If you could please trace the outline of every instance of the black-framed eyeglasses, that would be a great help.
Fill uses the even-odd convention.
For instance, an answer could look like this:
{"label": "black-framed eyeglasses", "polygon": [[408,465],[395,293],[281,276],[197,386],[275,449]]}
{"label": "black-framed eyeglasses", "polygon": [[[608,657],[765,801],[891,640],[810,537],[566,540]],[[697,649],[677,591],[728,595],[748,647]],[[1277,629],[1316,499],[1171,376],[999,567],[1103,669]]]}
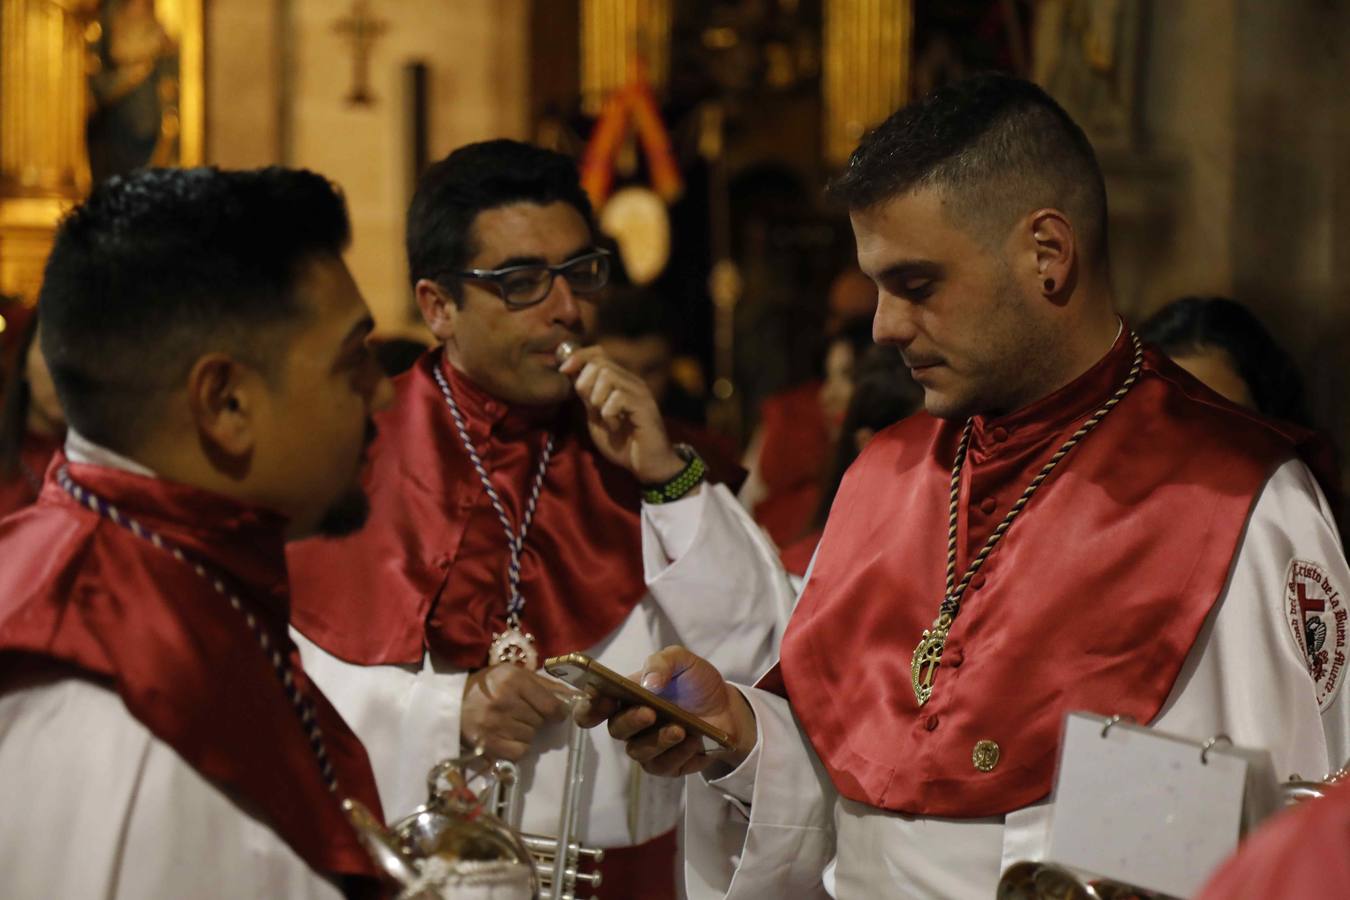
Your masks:
{"label": "black-framed eyeglasses", "polygon": [[536,264],[520,265],[491,270],[475,269],[455,273],[459,278],[490,283],[510,309],[521,309],[539,304],[550,294],[555,278],[560,275],[566,280],[571,291],[580,295],[589,295],[600,291],[607,285],[610,273],[610,250],[598,248],[556,265]]}

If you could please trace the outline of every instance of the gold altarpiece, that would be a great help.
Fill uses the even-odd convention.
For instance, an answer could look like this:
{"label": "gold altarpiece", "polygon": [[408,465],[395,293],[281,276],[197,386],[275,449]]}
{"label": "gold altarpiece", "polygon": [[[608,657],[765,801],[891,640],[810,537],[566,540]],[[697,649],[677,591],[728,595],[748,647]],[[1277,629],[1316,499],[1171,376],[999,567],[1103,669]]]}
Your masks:
{"label": "gold altarpiece", "polygon": [[95,174],[112,174],[134,165],[195,165],[203,160],[203,0],[0,0],[0,292],[34,302],[55,227],[62,213],[87,192]]}

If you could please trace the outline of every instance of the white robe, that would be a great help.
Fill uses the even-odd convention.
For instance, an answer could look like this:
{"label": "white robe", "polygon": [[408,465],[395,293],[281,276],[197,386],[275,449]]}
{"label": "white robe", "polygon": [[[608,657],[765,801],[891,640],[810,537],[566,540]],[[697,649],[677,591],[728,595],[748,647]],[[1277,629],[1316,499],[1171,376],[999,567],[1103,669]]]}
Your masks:
{"label": "white robe", "polygon": [[336,886],[314,871],[262,820],[202,776],[130,714],[115,691],[84,679],[64,677],[39,680],[0,696],[0,895],[9,900],[93,900],[205,900],[254,897],[337,900],[343,896]]}
{"label": "white robe", "polygon": [[[753,688],[743,689],[757,716],[759,735],[755,750],[737,770],[711,782],[701,777],[687,778],[686,883],[690,898],[836,897],[843,898],[992,898],[1001,870],[1016,860],[1043,858],[1052,808],[1046,801],[1000,817],[966,820],[905,816],[840,798],[784,699]],[[1321,777],[1350,756],[1350,692],[1341,685],[1319,706],[1304,653],[1289,623],[1287,582],[1292,559],[1316,562],[1343,593],[1350,588],[1350,577],[1329,507],[1305,465],[1291,460],[1272,474],[1254,507],[1223,592],[1185,662],[1171,694],[1153,725],[1162,730],[1202,740],[1220,732],[1230,735],[1237,745],[1270,749],[1278,776]]]}
{"label": "white robe", "polygon": [[[754,681],[772,664],[794,597],[772,545],[725,488],[717,484],[672,504],[643,505],[641,528],[647,593],[614,632],[585,652],[623,675],[639,670],[647,655],[674,643],[687,646],[739,681]],[[424,801],[426,771],[439,760],[460,755],[460,708],[468,672],[443,666],[429,653],[421,667],[351,665],[327,653],[292,629],[307,671],[365,744],[374,769],[386,815],[393,821]],[[626,757],[623,747],[599,729],[583,736],[593,750],[582,790],[580,829],[583,842],[600,847],[634,846],[666,833],[679,825],[681,783],[647,776]],[[524,798],[521,821],[524,831],[550,835],[557,833],[566,758],[566,722],[542,730],[531,753],[520,763]]]}

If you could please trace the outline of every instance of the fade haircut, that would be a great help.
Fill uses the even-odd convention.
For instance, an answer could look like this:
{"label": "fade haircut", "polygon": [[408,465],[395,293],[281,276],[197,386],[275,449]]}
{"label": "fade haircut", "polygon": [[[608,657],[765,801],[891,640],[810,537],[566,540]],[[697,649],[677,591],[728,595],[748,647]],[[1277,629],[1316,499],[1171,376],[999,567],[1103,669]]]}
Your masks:
{"label": "fade haircut", "polygon": [[46,266],[39,306],[42,347],[70,425],[87,438],[121,453],[134,451],[151,432],[167,396],[182,387],[193,364],[206,353],[221,352],[255,368],[275,384],[291,339],[311,313],[294,288],[307,264],[322,258],[339,258],[351,236],[344,200],[334,185],[315,173],[273,167],[254,171],[222,171],[212,168],[144,170],[105,181],[61,222]]}
{"label": "fade haircut", "polygon": [[901,109],[863,137],[844,170],[829,187],[830,197],[853,210],[866,210],[915,190],[938,189],[952,210],[952,222],[989,244],[1002,240],[1017,218],[1039,208],[1057,208],[1069,216],[1085,259],[1103,268],[1107,259],[1106,190],[1093,148],[1081,129],[1062,108],[1039,87],[1027,81],[986,73],[948,85]]}
{"label": "fade haircut", "polygon": [[515,203],[524,202],[546,205],[562,201],[580,212],[592,234],[595,230],[592,207],[580,184],[576,162],[565,155],[514,140],[500,139],[466,145],[428,168],[419,180],[407,217],[405,238],[411,284],[425,278],[436,282],[449,292],[458,305],[463,299],[462,280],[455,273],[463,270],[477,251],[472,228],[478,213]]}

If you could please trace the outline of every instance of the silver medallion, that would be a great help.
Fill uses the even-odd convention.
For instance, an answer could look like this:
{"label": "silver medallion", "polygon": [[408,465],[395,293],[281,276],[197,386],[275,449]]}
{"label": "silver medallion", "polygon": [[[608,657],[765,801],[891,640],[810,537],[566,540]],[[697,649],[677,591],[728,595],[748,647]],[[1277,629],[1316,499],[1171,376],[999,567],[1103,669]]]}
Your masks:
{"label": "silver medallion", "polygon": [[534,636],[522,630],[516,624],[511,624],[504,631],[494,634],[489,650],[489,660],[490,664],[507,663],[517,665],[532,671],[538,669],[538,653],[536,649]]}

